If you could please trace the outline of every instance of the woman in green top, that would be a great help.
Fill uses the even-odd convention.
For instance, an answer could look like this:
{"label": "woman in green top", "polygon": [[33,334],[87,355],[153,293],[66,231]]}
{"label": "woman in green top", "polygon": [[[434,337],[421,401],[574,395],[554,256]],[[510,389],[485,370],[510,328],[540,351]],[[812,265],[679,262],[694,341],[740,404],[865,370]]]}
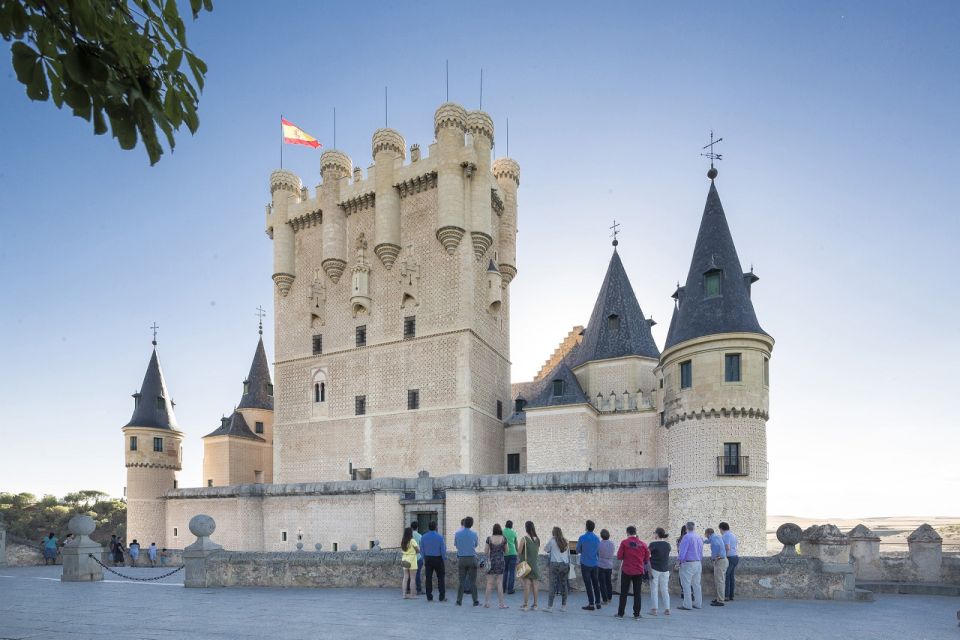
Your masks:
{"label": "woman in green top", "polygon": [[[525,526],[526,535],[520,541],[518,545],[518,562],[527,562],[532,570],[521,578],[524,594],[524,601],[520,611],[536,610],[538,603],[538,582],[540,577],[538,561],[539,557],[540,541],[532,521],[526,521]],[[532,606],[527,607],[528,597],[532,591]]]}

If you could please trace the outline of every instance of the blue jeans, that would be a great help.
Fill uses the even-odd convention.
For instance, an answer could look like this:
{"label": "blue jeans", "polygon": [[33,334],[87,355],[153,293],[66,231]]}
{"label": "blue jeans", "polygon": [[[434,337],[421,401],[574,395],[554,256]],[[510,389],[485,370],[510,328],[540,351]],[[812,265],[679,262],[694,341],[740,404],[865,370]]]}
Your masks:
{"label": "blue jeans", "polygon": [[513,593],[515,586],[516,568],[518,556],[516,555],[508,555],[504,557],[503,589],[504,593]]}
{"label": "blue jeans", "polygon": [[612,569],[598,568],[599,576],[599,583],[603,602],[610,602],[612,599]]}
{"label": "blue jeans", "polygon": [[418,558],[416,575],[415,576],[415,587],[417,595],[422,593],[422,584],[421,579],[422,571],[424,564],[423,557]]}
{"label": "blue jeans", "polygon": [[584,584],[590,606],[602,604],[602,598],[599,580],[599,570],[597,566],[587,566],[581,565],[581,571]]}
{"label": "blue jeans", "polygon": [[734,598],[735,593],[735,573],[739,560],[739,556],[729,556],[728,559],[729,563],[725,575],[725,599],[730,600]]}

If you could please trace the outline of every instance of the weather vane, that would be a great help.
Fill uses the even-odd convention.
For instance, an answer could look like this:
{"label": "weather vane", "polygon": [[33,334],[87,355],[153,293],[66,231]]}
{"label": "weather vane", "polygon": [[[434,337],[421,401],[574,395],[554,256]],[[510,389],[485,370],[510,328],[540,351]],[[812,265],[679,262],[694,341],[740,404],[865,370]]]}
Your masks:
{"label": "weather vane", "polygon": [[617,247],[619,243],[617,239],[617,235],[619,234],[619,227],[621,226],[614,218],[613,225],[609,228],[612,230],[611,237],[613,237],[612,246]]}
{"label": "weather vane", "polygon": [[708,177],[712,180],[718,175],[718,171],[714,168],[714,160],[723,160],[722,154],[714,152],[714,145],[715,145],[723,141],[723,138],[714,139],[714,132],[711,128],[710,137],[710,143],[702,147],[702,149],[709,149],[708,153],[701,153],[700,155],[711,160],[710,170],[708,172]]}
{"label": "weather vane", "polygon": [[262,321],[266,314],[264,310],[261,305],[257,307],[257,315],[259,319],[259,335],[263,335],[263,325]]}
{"label": "weather vane", "polygon": [[157,331],[159,327],[155,321],[152,326],[149,328],[152,330],[153,338],[152,342],[153,346],[157,346]]}

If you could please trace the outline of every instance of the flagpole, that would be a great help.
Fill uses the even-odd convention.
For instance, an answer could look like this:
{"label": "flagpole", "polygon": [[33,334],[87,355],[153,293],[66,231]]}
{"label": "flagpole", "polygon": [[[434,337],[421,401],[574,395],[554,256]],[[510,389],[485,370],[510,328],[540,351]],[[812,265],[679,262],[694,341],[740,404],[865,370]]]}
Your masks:
{"label": "flagpole", "polygon": [[283,117],[281,112],[281,126],[280,149],[280,169],[284,168],[283,167]]}

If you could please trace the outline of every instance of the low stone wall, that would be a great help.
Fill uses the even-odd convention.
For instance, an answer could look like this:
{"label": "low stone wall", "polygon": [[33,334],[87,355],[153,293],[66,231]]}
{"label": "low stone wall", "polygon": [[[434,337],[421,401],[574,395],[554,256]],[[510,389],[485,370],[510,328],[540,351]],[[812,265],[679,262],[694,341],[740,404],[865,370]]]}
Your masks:
{"label": "low stone wall", "polygon": [[6,539],[5,559],[8,566],[31,566],[45,564],[39,542],[38,543],[7,534]]}

